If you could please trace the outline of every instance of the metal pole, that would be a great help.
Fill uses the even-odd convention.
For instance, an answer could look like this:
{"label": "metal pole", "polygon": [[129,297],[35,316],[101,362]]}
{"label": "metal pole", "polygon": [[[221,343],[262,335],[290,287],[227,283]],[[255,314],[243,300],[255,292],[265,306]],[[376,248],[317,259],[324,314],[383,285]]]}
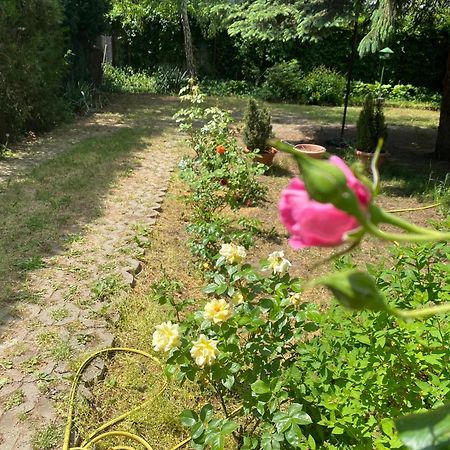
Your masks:
{"label": "metal pole", "polygon": [[353,31],[352,50],[350,58],[349,63],[347,78],[346,92],[344,102],[344,109],[340,136],[341,140],[343,139],[345,128],[348,105],[349,100],[351,83],[354,63],[356,56],[357,43],[358,31],[358,23],[359,13],[355,18]]}

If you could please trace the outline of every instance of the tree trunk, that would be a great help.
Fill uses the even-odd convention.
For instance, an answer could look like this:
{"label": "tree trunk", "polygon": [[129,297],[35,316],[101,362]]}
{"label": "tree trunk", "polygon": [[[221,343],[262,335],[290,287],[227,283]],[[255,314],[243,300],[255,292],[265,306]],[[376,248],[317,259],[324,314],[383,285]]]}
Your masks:
{"label": "tree trunk", "polygon": [[184,44],[186,59],[188,73],[191,78],[195,77],[196,74],[194,57],[193,50],[192,38],[188,15],[187,2],[189,0],[181,0],[181,6],[180,4],[181,14],[181,21],[183,30],[184,40]]}
{"label": "tree trunk", "polygon": [[443,91],[438,132],[435,150],[435,156],[439,159],[450,159],[450,45],[449,48],[446,73],[443,82]]}
{"label": "tree trunk", "polygon": [[344,134],[345,130],[346,118],[350,93],[351,83],[353,72],[354,63],[356,58],[356,54],[358,33],[358,23],[359,15],[357,15],[354,22],[353,32],[352,39],[352,48],[349,63],[347,75],[347,81],[345,97],[344,104],[344,109],[341,130],[340,137],[342,141]]}

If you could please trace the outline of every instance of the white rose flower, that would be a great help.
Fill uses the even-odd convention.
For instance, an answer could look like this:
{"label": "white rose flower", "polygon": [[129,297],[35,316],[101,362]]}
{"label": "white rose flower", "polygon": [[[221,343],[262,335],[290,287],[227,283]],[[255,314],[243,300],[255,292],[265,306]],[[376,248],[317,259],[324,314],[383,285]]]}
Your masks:
{"label": "white rose flower", "polygon": [[276,251],[271,253],[268,257],[269,267],[272,270],[273,274],[282,274],[289,271],[291,264],[284,256],[284,251]]}
{"label": "white rose flower", "polygon": [[246,251],[244,247],[232,243],[230,244],[222,244],[219,254],[224,257],[228,263],[233,264],[237,263],[237,264],[241,263],[246,256]]}
{"label": "white rose flower", "polygon": [[216,324],[226,321],[231,315],[232,311],[229,304],[223,299],[215,299],[208,302],[205,306],[204,311],[204,315],[205,319],[209,320]]}

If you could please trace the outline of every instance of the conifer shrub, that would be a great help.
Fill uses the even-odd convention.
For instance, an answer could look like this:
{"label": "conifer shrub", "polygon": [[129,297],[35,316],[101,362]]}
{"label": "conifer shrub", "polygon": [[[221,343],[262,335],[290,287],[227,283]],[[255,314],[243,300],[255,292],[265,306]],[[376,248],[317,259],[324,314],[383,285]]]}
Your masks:
{"label": "conifer shrub", "polygon": [[262,107],[253,99],[249,99],[244,117],[245,126],[243,132],[243,139],[245,144],[249,150],[256,150],[263,153],[267,148],[267,140],[271,137],[272,133],[271,116],[266,107]]}
{"label": "conifer shrub", "polygon": [[374,152],[379,139],[381,138],[385,139],[387,135],[387,125],[386,127],[382,101],[375,102],[371,94],[368,94],[365,99],[364,104],[359,116],[357,124],[357,132],[356,145],[357,149],[369,153]]}

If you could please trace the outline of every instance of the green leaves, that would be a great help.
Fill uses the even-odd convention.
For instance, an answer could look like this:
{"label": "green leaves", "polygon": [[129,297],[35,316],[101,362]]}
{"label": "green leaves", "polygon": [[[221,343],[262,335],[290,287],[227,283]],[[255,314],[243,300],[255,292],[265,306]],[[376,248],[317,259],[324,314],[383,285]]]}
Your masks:
{"label": "green leaves", "polygon": [[270,393],[271,391],[271,389],[269,385],[262,380],[258,380],[251,385],[251,388],[253,392],[259,395],[264,394]]}
{"label": "green leaves", "polygon": [[401,439],[404,444],[411,450],[431,450],[446,449],[450,448],[450,404],[425,413],[413,414],[396,419],[395,423]]}
{"label": "green leaves", "polygon": [[186,410],[181,414],[181,421],[183,425],[189,427],[191,430],[191,435],[193,444],[192,447],[196,449],[202,449],[208,446],[213,450],[223,450],[225,447],[225,441],[227,436],[231,434],[240,426],[235,422],[229,419],[214,419],[213,416],[214,411],[212,405],[206,404],[202,409],[199,417],[194,411]]}

